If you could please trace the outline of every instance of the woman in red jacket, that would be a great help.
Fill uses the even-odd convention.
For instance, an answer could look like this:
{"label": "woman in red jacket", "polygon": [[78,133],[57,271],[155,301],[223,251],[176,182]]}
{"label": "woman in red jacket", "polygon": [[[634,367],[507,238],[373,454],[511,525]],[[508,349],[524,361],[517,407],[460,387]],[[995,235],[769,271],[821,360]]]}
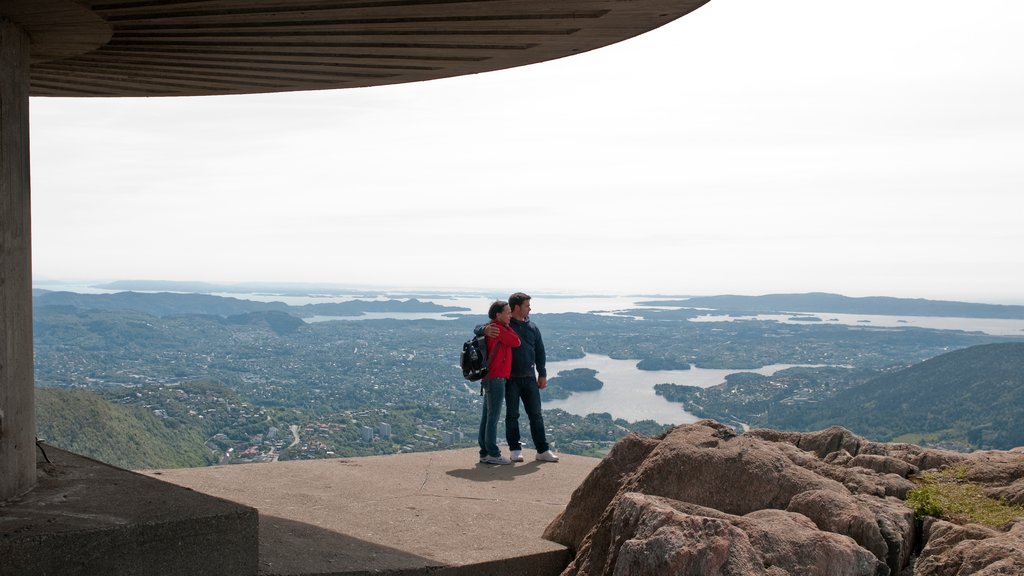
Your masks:
{"label": "woman in red jacket", "polygon": [[511,310],[507,302],[499,300],[491,304],[488,315],[492,322],[499,330],[497,337],[488,337],[486,341],[488,358],[488,374],[483,380],[484,399],[478,441],[480,448],[480,462],[488,464],[511,464],[511,460],[502,455],[497,445],[497,425],[505,392],[505,382],[511,376],[512,348],[520,346],[520,339],[516,332],[510,328]]}

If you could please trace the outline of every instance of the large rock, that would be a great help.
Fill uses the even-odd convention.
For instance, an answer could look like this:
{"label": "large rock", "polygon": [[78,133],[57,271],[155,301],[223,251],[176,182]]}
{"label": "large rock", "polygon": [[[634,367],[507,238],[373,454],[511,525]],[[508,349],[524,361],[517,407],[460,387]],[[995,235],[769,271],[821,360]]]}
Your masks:
{"label": "large rock", "polygon": [[620,574],[666,574],[752,575],[766,574],[763,567],[745,534],[722,517],[697,516],[677,511],[664,499],[633,493],[626,493],[616,498],[602,519],[583,541],[579,553],[561,576]]}
{"label": "large rock", "polygon": [[905,478],[919,471],[917,467],[902,460],[891,456],[867,454],[862,453],[852,458],[846,466],[866,468],[882,474],[895,474]]}
{"label": "large rock", "polygon": [[1017,452],[989,451],[978,451],[965,456],[961,463],[965,465],[964,478],[969,481],[988,486],[1008,485],[1024,478],[1024,454]]}
{"label": "large rock", "polygon": [[888,456],[899,459],[916,467],[921,470],[934,469],[957,464],[966,458],[966,454],[944,450],[925,448],[916,445],[904,443],[884,443],[868,442],[861,446],[860,454],[871,454]]}
{"label": "large rock", "polygon": [[1011,484],[1007,486],[998,486],[987,488],[984,492],[990,497],[1003,500],[1010,504],[1017,505],[1024,505],[1024,477],[1015,481]]}
{"label": "large rock", "polygon": [[825,459],[831,454],[838,452],[845,452],[854,457],[861,455],[873,455],[889,457],[906,463],[920,470],[943,467],[959,462],[965,458],[964,454],[943,450],[931,449],[905,443],[882,443],[872,442],[841,427],[831,427],[822,431],[805,433],[799,432],[785,432],[766,429],[753,429],[749,434],[776,442],[787,442],[803,450],[814,453],[818,458]]}
{"label": "large rock", "polygon": [[672,500],[634,493],[626,493],[617,497],[608,517],[588,537],[574,562],[563,572],[563,576],[584,575],[698,574],[708,576],[872,576],[888,573],[887,569],[871,554],[859,546],[850,538],[818,530],[812,522],[802,515],[776,510],[761,510],[741,517],[710,510],[700,510]]}
{"label": "large rock", "polygon": [[803,450],[814,453],[818,458],[825,458],[828,454],[842,450],[853,455],[858,454],[861,446],[867,444],[866,440],[841,427],[834,426],[827,429],[811,433],[785,432],[766,429],[756,429],[749,431],[750,435],[774,442],[787,442]]}
{"label": "large rock", "polygon": [[873,553],[878,558],[887,558],[889,547],[872,510],[857,500],[851,495],[818,490],[809,490],[794,497],[787,508],[788,511],[801,514],[812,520],[819,529],[850,536],[861,546]]}
{"label": "large rock", "polygon": [[793,463],[776,444],[748,435],[736,436],[729,427],[710,421],[703,421],[696,424],[677,427],[664,436],[634,473],[625,477],[619,492],[639,492],[692,503],[737,515],[767,508],[785,509],[792,497],[807,490],[847,491],[841,484]]}
{"label": "large rock", "polygon": [[651,451],[658,446],[662,438],[648,437],[633,433],[616,443],[608,454],[573,493],[570,501],[574,504],[569,507],[546,528],[543,537],[573,549],[578,548],[587,532],[595,525],[624,481],[627,475],[634,473]]}
{"label": "large rock", "polygon": [[848,537],[818,529],[812,521],[802,515],[784,511],[766,509],[750,513],[737,521],[737,525],[745,529],[754,545],[768,566],[777,568],[791,575],[828,575],[832,576],[875,575],[889,574],[887,567],[872,554]]}
{"label": "large rock", "polygon": [[[914,485],[909,478],[922,469],[956,466],[952,471],[1010,499],[1020,497],[1024,472],[1024,451],[984,452],[967,455],[904,444],[874,443],[838,427],[810,434],[757,430],[738,436],[726,426],[708,420],[677,427],[657,439],[633,435],[620,442],[575,493],[565,511],[548,526],[545,537],[569,546],[577,555],[563,576],[686,574],[747,574],[772,576],[827,574],[912,574],[919,576],[950,574],[1024,574],[1017,561],[1023,527],[1001,531],[933,522],[924,532],[925,550],[915,565],[913,556],[918,533],[913,514],[903,501]],[[998,550],[1014,551],[1000,557]]]}
{"label": "large rock", "polygon": [[924,533],[928,542],[915,565],[914,576],[960,576],[964,575],[985,576],[1003,575],[1007,576],[1024,574],[1024,522],[1018,521],[1006,533],[975,525],[961,526],[940,520],[929,519],[925,522]]}
{"label": "large rock", "polygon": [[849,536],[887,565],[892,574],[898,574],[909,561],[913,550],[915,533],[913,512],[896,498],[881,498],[863,495],[850,495],[812,490],[800,494],[793,498],[786,510],[805,515],[813,521],[819,529]]}
{"label": "large rock", "polygon": [[904,477],[894,473],[880,473],[874,470],[857,466],[856,462],[865,462],[851,455],[843,449],[828,453],[824,458],[819,458],[814,453],[804,451],[789,443],[784,443],[776,445],[792,462],[817,474],[841,483],[852,493],[873,495],[878,497],[893,496],[904,500],[908,492],[914,488],[914,484]]}

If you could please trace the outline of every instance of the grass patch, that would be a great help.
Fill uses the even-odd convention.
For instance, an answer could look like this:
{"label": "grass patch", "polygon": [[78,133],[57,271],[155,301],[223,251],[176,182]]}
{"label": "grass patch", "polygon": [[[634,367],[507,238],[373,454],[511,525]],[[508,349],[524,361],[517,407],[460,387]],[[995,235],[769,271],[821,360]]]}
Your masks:
{"label": "grass patch", "polygon": [[960,524],[973,523],[985,525],[997,529],[1002,527],[1015,518],[1024,517],[1024,506],[1014,505],[986,496],[981,485],[965,481],[969,469],[968,465],[962,464],[936,472],[929,472],[918,475],[913,479],[919,486],[908,494],[907,505],[914,510],[916,517],[920,519],[926,516],[941,518]]}

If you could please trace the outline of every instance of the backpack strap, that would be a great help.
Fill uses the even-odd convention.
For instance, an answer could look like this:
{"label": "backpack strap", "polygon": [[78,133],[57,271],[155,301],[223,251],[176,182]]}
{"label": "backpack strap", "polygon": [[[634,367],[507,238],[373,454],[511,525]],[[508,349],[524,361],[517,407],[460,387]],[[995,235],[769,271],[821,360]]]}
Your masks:
{"label": "backpack strap", "polygon": [[[480,379],[481,385],[480,392],[480,396],[484,396],[484,386],[483,382],[487,377]],[[492,354],[487,354],[486,363],[488,368],[490,363],[491,358]],[[496,353],[501,344],[500,340],[496,343],[495,352]],[[486,339],[485,341],[484,350],[486,354]]]}

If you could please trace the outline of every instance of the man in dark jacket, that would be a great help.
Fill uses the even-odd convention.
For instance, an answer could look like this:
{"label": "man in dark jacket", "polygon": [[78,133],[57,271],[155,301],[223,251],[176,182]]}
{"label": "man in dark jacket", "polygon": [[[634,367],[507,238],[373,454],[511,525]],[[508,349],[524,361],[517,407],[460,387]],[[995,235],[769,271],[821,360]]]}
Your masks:
{"label": "man in dark jacket", "polygon": [[[506,382],[505,394],[506,408],[506,437],[511,453],[511,461],[523,462],[519,417],[519,408],[521,400],[528,417],[532,439],[537,452],[536,460],[546,462],[558,462],[558,456],[551,451],[546,436],[541,405],[540,390],[547,387],[546,356],[540,329],[529,320],[531,296],[518,291],[509,297],[508,302],[512,312],[510,327],[520,336],[521,346],[512,349],[512,365],[511,376]],[[480,326],[476,328],[478,334],[497,329]]]}

